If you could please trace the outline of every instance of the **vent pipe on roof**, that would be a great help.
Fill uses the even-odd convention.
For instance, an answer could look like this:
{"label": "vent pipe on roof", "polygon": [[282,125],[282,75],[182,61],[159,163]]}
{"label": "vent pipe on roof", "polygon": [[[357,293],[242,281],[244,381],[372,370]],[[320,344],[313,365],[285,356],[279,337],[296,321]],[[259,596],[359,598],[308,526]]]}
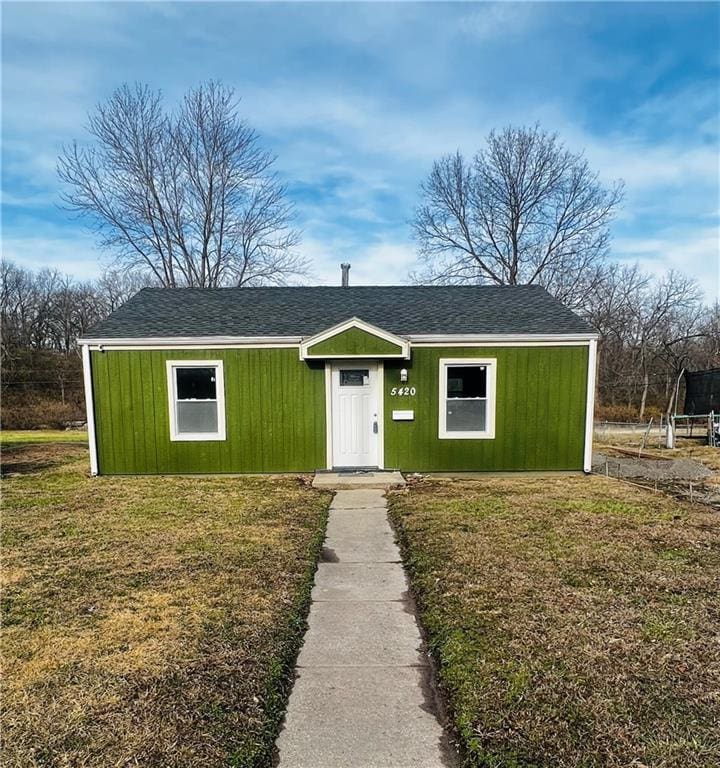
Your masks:
{"label": "vent pipe on roof", "polygon": [[341,266],[342,273],[341,286],[345,288],[349,286],[349,271],[351,267],[350,263],[342,263]]}

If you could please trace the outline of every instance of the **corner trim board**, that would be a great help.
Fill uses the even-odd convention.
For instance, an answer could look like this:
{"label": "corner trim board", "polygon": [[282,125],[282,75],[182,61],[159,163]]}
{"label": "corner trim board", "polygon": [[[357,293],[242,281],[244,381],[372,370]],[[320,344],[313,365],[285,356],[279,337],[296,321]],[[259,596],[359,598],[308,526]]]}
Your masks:
{"label": "corner trim board", "polygon": [[92,377],[90,351],[88,344],[83,344],[81,347],[82,352],[83,374],[88,435],[90,466],[91,475],[96,477],[99,473],[97,445],[94,412],[94,402],[92,386]]}
{"label": "corner trim board", "polygon": [[377,384],[376,390],[377,406],[378,442],[378,467],[381,471],[385,469],[385,464],[384,453],[385,449],[384,444],[384,398],[385,394],[384,385],[384,361],[378,361],[376,378]]}
{"label": "corner trim board", "polygon": [[332,417],[332,363],[328,361],[325,364],[325,401],[326,423],[326,470],[332,470],[333,466]]}
{"label": "corner trim board", "polygon": [[594,339],[589,342],[588,352],[587,389],[585,434],[583,467],[583,471],[588,474],[592,472],[592,452],[594,421],[594,406],[596,385],[597,367],[597,339]]}

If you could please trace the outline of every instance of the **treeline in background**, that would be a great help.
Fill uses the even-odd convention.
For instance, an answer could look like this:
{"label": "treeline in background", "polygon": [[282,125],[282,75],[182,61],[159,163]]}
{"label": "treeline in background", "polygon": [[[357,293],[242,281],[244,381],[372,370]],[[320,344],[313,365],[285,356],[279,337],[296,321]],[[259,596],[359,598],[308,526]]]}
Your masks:
{"label": "treeline in background", "polygon": [[85,421],[85,413],[82,364],[76,341],[87,329],[116,309],[147,282],[143,277],[111,270],[97,281],[78,281],[55,270],[47,269],[32,271],[6,261],[1,264],[0,305],[2,328],[0,351],[2,370],[2,399],[0,417],[3,429],[62,428]]}
{"label": "treeline in background", "polygon": [[[680,381],[678,410],[682,411],[683,395],[682,371],[704,370],[720,365],[720,307],[703,304],[703,295],[697,282],[674,271],[661,278],[642,273],[637,267],[612,266],[595,287],[585,305],[575,308],[600,332],[597,417],[614,421],[640,421],[675,408],[674,396]],[[64,428],[85,421],[82,363],[75,340],[143,287],[155,282],[146,275],[112,270],[96,281],[78,281],[55,270],[32,271],[7,261],[2,264],[0,295],[2,327],[2,408],[0,414],[3,429]]]}
{"label": "treeline in background", "polygon": [[[202,287],[301,284],[309,281],[310,265],[299,252],[294,205],[274,167],[276,157],[264,149],[259,136],[242,117],[233,89],[212,80],[190,89],[177,105],[168,107],[161,93],[143,85],[123,85],[89,115],[86,139],[63,149],[57,164],[64,206],[86,222],[98,238],[99,251],[115,268],[95,282],[81,282],[53,270],[30,271],[7,261],[2,267],[2,425],[6,428],[58,426],[84,418],[81,363],[75,340],[144,285]],[[598,417],[614,421],[642,420],[682,408],[682,373],[720,366],[720,307],[705,304],[706,286],[675,270],[659,276],[613,261],[610,229],[624,198],[623,180],[604,182],[581,152],[572,152],[557,135],[536,126],[508,126],[491,132],[472,157],[456,152],[437,159],[421,186],[411,225],[421,268],[409,280],[424,284],[537,284],[584,317],[600,334]]]}

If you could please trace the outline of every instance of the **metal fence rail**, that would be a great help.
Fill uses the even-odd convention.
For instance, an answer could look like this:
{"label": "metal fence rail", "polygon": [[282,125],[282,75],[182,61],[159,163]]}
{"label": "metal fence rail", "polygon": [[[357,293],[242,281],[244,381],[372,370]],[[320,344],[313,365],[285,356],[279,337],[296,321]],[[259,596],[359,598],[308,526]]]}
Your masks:
{"label": "metal fence rail", "polygon": [[[696,439],[705,439],[710,446],[720,447],[720,413],[712,412],[708,414],[676,414],[669,417],[661,416],[659,421],[650,420],[641,422],[616,422],[605,420],[595,420],[594,425],[594,440],[601,442],[608,442],[618,440],[635,445],[646,445],[655,444],[659,447],[673,447],[677,438]],[[667,434],[670,427],[670,436]]]}

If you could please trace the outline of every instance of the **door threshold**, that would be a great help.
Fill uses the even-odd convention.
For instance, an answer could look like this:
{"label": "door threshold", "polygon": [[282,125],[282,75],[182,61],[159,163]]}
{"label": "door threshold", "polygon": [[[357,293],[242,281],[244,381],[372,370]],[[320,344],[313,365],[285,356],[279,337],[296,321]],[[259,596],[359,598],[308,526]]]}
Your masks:
{"label": "door threshold", "polygon": [[334,467],[331,471],[341,476],[368,475],[382,471],[376,465],[375,467]]}

